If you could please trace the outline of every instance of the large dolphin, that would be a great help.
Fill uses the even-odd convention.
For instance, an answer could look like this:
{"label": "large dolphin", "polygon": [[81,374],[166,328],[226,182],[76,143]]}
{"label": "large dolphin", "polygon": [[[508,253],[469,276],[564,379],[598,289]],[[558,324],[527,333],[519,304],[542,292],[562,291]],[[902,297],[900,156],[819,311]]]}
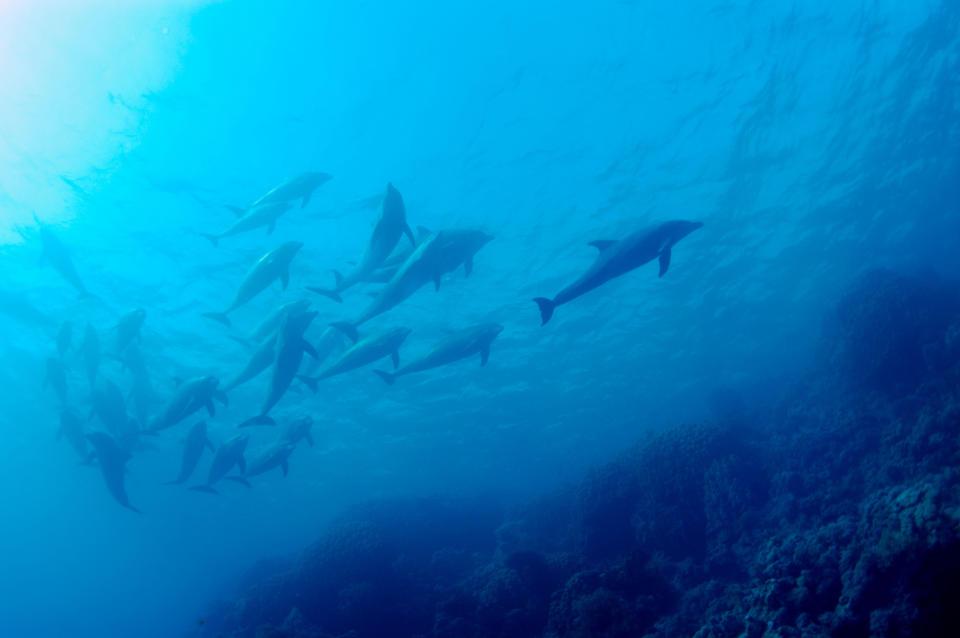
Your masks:
{"label": "large dolphin", "polygon": [[[235,466],[239,467],[241,472],[245,472],[246,468],[244,452],[250,436],[246,432],[235,436],[225,442],[218,447],[210,467],[206,484],[192,487],[192,490],[218,494],[213,486]],[[227,477],[244,484],[249,487],[249,483],[245,479],[238,477]]]}
{"label": "large dolphin", "polygon": [[303,242],[291,241],[283,244],[261,257],[246,275],[240,285],[230,306],[222,312],[210,312],[203,315],[229,326],[230,322],[228,314],[251,300],[276,280],[281,280],[282,289],[286,290],[289,279],[289,267],[292,260],[303,245]]}
{"label": "large dolphin", "polygon": [[51,264],[58,273],[84,297],[92,296],[85,287],[76,270],[68,249],[52,231],[34,214],[34,218],[39,227],[43,251],[43,258]]}
{"label": "large dolphin", "polygon": [[44,388],[51,387],[59,398],[61,405],[65,405],[67,401],[68,386],[67,385],[66,371],[61,359],[54,357],[48,357],[46,364],[46,371],[44,379]]}
{"label": "large dolphin", "polygon": [[277,220],[287,211],[291,208],[291,203],[284,201],[266,203],[246,209],[235,207],[229,207],[237,216],[236,221],[224,231],[218,234],[211,234],[201,233],[201,235],[210,241],[215,248],[221,239],[263,227],[267,228],[267,235],[272,234]]}
{"label": "large dolphin", "polygon": [[127,313],[120,318],[115,328],[116,334],[116,353],[122,353],[134,340],[141,342],[141,331],[146,315],[145,309],[139,308]]}
{"label": "large dolphin", "polygon": [[209,447],[214,452],[214,448],[207,435],[207,430],[205,421],[200,421],[191,428],[184,442],[184,447],[182,457],[180,470],[176,479],[175,479],[164,484],[182,484],[190,477],[199,462],[205,447]]}
{"label": "large dolphin", "polygon": [[399,367],[399,348],[410,333],[410,329],[401,327],[385,331],[358,341],[329,366],[315,377],[300,377],[315,393],[317,389],[317,382],[367,365],[388,356],[392,359],[395,368]]}
{"label": "large dolphin", "polygon": [[273,336],[259,344],[242,370],[241,370],[225,384],[224,391],[227,392],[254,378],[268,368],[274,362],[277,336]]}
{"label": "large dolphin", "polygon": [[149,428],[149,432],[156,432],[173,426],[197,411],[205,407],[211,416],[215,415],[214,399],[227,406],[228,401],[225,393],[218,388],[219,384],[218,377],[208,376],[198,377],[185,381],[180,384],[159,415],[154,419]]}
{"label": "large dolphin", "polygon": [[321,172],[305,172],[279,185],[251,204],[250,208],[281,202],[291,202],[300,198],[302,208],[307,205],[314,191],[332,178],[329,174]]}
{"label": "large dolphin", "polygon": [[135,447],[139,440],[140,428],[134,419],[128,415],[123,394],[117,385],[105,377],[101,377],[95,385],[92,396],[92,407],[91,416],[95,414],[113,437],[115,441],[122,449],[131,450]]}
{"label": "large dolphin", "polygon": [[85,329],[84,340],[81,346],[81,350],[88,378],[91,388],[94,387],[100,364],[101,356],[100,340],[96,330],[88,323]]}
{"label": "large dolphin", "polygon": [[539,309],[543,326],[549,321],[556,308],[596,288],[605,283],[655,259],[659,258],[660,267],[659,276],[663,276],[669,268],[672,248],[675,244],[692,232],[702,227],[703,222],[677,221],[666,222],[654,227],[639,230],[620,240],[598,240],[588,243],[600,251],[594,263],[582,276],[561,291],[552,299],[540,297],[534,299]]}
{"label": "large dolphin", "polygon": [[88,434],[87,438],[93,446],[105,482],[109,492],[120,505],[137,513],[142,513],[130,503],[126,491],[124,482],[127,462],[131,457],[130,453],[122,448],[111,435],[103,432],[93,432]]}
{"label": "large dolphin", "polygon": [[267,396],[258,415],[241,423],[239,427],[255,425],[274,425],[275,421],[268,416],[269,412],[283,396],[296,376],[305,352],[317,357],[316,349],[304,340],[303,334],[317,315],[315,310],[287,316],[281,329],[278,333],[270,384]]}
{"label": "large dolphin", "polygon": [[243,477],[248,478],[267,472],[275,468],[281,467],[284,478],[288,473],[288,460],[290,455],[296,447],[296,445],[286,441],[280,440],[272,443],[260,451],[248,461],[245,469],[243,473]]}
{"label": "large dolphin", "polygon": [[485,365],[489,357],[490,345],[503,329],[502,325],[491,323],[485,323],[465,329],[454,334],[442,341],[424,357],[410,362],[392,373],[380,370],[374,370],[376,374],[388,384],[392,385],[397,377],[445,365],[479,353],[481,366]]}
{"label": "large dolphin", "polygon": [[83,420],[74,412],[68,408],[62,408],[60,415],[60,426],[57,432],[57,441],[64,436],[76,452],[84,461],[88,460],[87,440],[84,431]]}
{"label": "large dolphin", "polygon": [[373,230],[367,246],[357,266],[344,277],[337,271],[333,271],[337,282],[333,290],[311,287],[313,291],[331,298],[339,302],[341,293],[356,284],[364,280],[388,259],[402,236],[406,234],[412,246],[416,246],[416,240],[406,220],[405,208],[402,197],[392,184],[388,183],[378,219]]}
{"label": "large dolphin", "polygon": [[309,415],[304,415],[294,419],[288,423],[281,435],[280,440],[293,444],[297,444],[301,439],[306,440],[311,447],[315,444],[311,432],[311,428],[313,424],[313,420]]}
{"label": "large dolphin", "polygon": [[462,230],[441,230],[421,242],[396,273],[358,317],[351,321],[332,323],[357,341],[357,327],[368,320],[393,308],[409,297],[427,283],[433,282],[438,290],[443,275],[463,265],[468,276],[472,269],[473,257],[492,237],[480,231]]}

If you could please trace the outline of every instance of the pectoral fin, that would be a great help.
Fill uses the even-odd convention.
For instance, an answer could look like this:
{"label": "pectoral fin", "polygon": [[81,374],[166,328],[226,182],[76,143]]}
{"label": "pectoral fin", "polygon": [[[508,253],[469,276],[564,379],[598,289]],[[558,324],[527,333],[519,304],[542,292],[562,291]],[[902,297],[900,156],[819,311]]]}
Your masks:
{"label": "pectoral fin", "polygon": [[490,347],[491,346],[487,345],[482,348],[480,352],[481,360],[481,366],[485,366],[488,360],[490,352]]}
{"label": "pectoral fin", "polygon": [[212,399],[208,399],[206,403],[206,407],[208,412],[211,417],[215,416],[216,410],[215,406]]}
{"label": "pectoral fin", "polygon": [[246,472],[246,463],[245,459],[242,454],[238,459],[237,464],[241,471],[241,473],[245,474]]}
{"label": "pectoral fin", "polygon": [[662,277],[667,271],[669,267],[671,258],[671,251],[670,247],[666,247],[659,255],[659,277]]}
{"label": "pectoral fin", "polygon": [[305,340],[302,340],[301,343],[303,350],[315,360],[319,360],[319,356],[316,350],[310,343]]}
{"label": "pectoral fin", "polygon": [[286,477],[288,473],[288,462],[289,461],[285,460],[281,463],[281,467],[282,471],[284,477]]}
{"label": "pectoral fin", "polygon": [[213,444],[210,440],[209,438],[205,438],[205,446],[209,448],[211,452],[215,452],[215,448]]}
{"label": "pectoral fin", "polygon": [[587,244],[596,248],[601,252],[605,251],[613,245],[617,243],[617,240],[593,240]]}
{"label": "pectoral fin", "polygon": [[391,353],[391,361],[392,359],[394,369],[397,369],[399,366],[399,349],[395,350]]}
{"label": "pectoral fin", "polygon": [[289,269],[285,268],[280,274],[280,278],[281,282],[282,290],[286,290],[289,283]]}
{"label": "pectoral fin", "polygon": [[468,277],[471,275],[473,268],[473,260],[471,256],[464,262],[464,266],[465,276]]}
{"label": "pectoral fin", "polygon": [[312,436],[309,432],[304,435],[305,439],[312,448],[314,445],[314,441]]}

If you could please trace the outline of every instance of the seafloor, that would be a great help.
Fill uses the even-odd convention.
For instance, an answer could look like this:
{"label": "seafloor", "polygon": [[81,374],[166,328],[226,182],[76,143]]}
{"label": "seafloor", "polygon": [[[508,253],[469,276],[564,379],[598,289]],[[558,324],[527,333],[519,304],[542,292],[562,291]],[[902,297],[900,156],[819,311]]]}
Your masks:
{"label": "seafloor", "polygon": [[758,637],[960,636],[960,438],[960,286],[931,275],[911,276],[873,270],[854,283],[823,322],[821,344],[814,368],[774,402],[730,390],[713,393],[714,417],[705,423],[679,425],[645,439],[613,462],[595,469],[578,487],[560,490],[520,507],[503,507],[492,501],[431,498],[370,503],[346,513],[297,559],[259,564],[239,586],[236,599],[217,604],[201,634],[228,638],[535,637],[634,638],[642,636]]}

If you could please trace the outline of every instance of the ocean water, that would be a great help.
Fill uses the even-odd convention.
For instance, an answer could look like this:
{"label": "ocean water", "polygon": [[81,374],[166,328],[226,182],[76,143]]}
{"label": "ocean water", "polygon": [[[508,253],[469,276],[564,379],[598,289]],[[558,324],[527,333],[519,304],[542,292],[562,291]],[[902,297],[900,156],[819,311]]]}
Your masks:
{"label": "ocean water", "polygon": [[[638,620],[636,592],[592,626],[562,619],[587,615],[571,592],[573,574],[606,568],[635,550],[652,556],[660,575],[628,576],[666,593],[691,589],[701,552],[670,554],[636,520],[675,514],[625,500],[592,523],[601,540],[629,514],[628,550],[591,553],[589,543],[558,541],[549,520],[513,554],[504,539],[513,512],[545,498],[582,504],[598,471],[642,443],[684,424],[712,424],[734,411],[753,413],[750,476],[775,476],[776,450],[825,448],[810,458],[836,460],[805,485],[803,515],[779,515],[786,499],[773,487],[729,528],[708,525],[708,556],[725,545],[742,560],[779,530],[807,531],[854,514],[872,496],[922,472],[940,477],[958,462],[896,443],[958,398],[953,326],[960,326],[950,302],[960,272],[960,6],[954,0],[824,2],[407,2],[42,2],[0,5],[0,574],[0,635],[13,637],[214,636],[571,636],[694,635],[664,619],[697,606],[677,592],[648,620]],[[317,314],[304,337],[324,362],[303,361],[301,375],[323,370],[348,342],[330,323],[354,320],[389,284],[364,282],[344,291],[340,303],[310,290],[357,266],[374,232],[387,182],[400,192],[411,229],[481,231],[493,237],[465,267],[428,277],[400,304],[359,327],[361,338],[401,327],[411,331],[398,350],[401,366],[466,328],[489,321],[502,326],[484,366],[476,347],[464,360],[385,383],[371,371],[391,369],[390,357],[318,383],[316,393],[296,378],[270,413],[278,425],[237,426],[260,413],[272,371],[231,390],[211,415],[205,397],[172,426],[146,435],[186,380],[213,374],[224,383],[243,368],[256,346],[241,342],[280,304],[305,299]],[[329,576],[352,587],[309,597],[332,563],[302,555],[345,514],[409,534],[386,544],[396,548],[416,536],[431,551],[387,553],[371,568],[429,581],[447,546],[471,558],[429,591],[478,589],[494,564],[528,574],[530,555],[546,556],[560,583],[542,587],[536,613],[522,623],[446,622],[424,593],[414,614],[390,615],[381,588],[392,589],[391,610],[403,606],[406,579],[379,583],[370,575]],[[285,477],[279,469],[200,492],[214,454],[206,450],[190,480],[174,486],[188,430],[203,419],[213,447],[246,431],[248,462],[302,415],[311,417],[314,445],[298,442]],[[880,324],[866,311],[877,290],[893,290],[890,305],[941,309],[929,340],[947,344],[942,365],[921,357],[922,393],[896,362],[890,385],[834,382],[903,355],[877,346],[889,334],[917,334],[906,319]],[[562,306],[544,326],[533,297],[553,297],[599,259],[593,240],[619,240],[672,219],[704,224],[682,239],[661,238],[645,263]],[[135,429],[113,460],[79,453],[59,431],[65,405],[85,434],[107,431],[104,382],[115,385]],[[266,227],[208,242],[270,189],[310,171],[331,177]],[[283,287],[278,276],[223,324],[203,315],[226,309],[257,259],[289,241],[302,242]],[[842,634],[843,623],[771,616],[757,635],[789,626],[808,635],[932,635],[951,624],[883,626],[867,600],[868,632]],[[872,448],[817,438],[835,415],[859,413],[905,424]],[[883,452],[907,460],[880,484],[847,492],[847,509],[831,509],[841,471]],[[774,577],[715,566],[701,578],[754,590]],[[83,344],[88,325],[100,341],[96,380],[90,384]],[[104,480],[115,462],[133,508],[121,507]],[[956,451],[956,417],[944,417],[934,448]],[[120,319],[138,308],[145,312],[140,333],[124,340]],[[486,612],[493,619],[530,607],[519,594]],[[856,407],[839,408],[809,387],[819,382]],[[364,528],[347,526],[339,543],[364,545]],[[251,612],[252,585],[276,606]],[[59,398],[48,366],[63,370],[66,395]],[[659,278],[656,257],[672,244],[670,268]],[[742,619],[704,636],[747,632]],[[388,250],[410,250],[408,238],[392,233]],[[58,354],[57,337],[68,322],[71,343]],[[127,396],[146,378],[143,403]],[[813,610],[840,615],[837,599]],[[837,305],[849,320],[836,337]],[[350,625],[383,614],[385,625]],[[831,356],[842,341],[847,368]],[[79,279],[63,274],[64,253]]]}

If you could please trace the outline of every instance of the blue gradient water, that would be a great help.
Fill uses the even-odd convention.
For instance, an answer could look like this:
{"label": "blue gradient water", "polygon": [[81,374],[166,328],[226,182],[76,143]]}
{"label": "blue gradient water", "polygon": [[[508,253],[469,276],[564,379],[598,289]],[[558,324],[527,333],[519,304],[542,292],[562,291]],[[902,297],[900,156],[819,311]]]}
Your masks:
{"label": "blue gradient water", "polygon": [[[825,308],[857,273],[874,266],[957,275],[960,228],[959,5],[946,1],[809,2],[381,3],[148,2],[137,6],[12,3],[0,7],[0,424],[0,636],[180,636],[258,558],[299,551],[347,504],[396,494],[493,493],[517,501],[578,478],[590,467],[664,424],[703,418],[711,391],[737,386],[758,404],[770,400],[810,359]],[[368,302],[369,287],[347,291],[342,306],[307,291],[360,257],[377,211],[356,203],[380,193],[389,180],[402,192],[411,226],[477,228],[496,236],[477,256],[471,278],[457,271],[435,293],[430,285],[367,328],[410,326],[400,360],[410,360],[455,329],[490,320],[505,325],[485,368],[475,358],[387,386],[366,369],[326,381],[316,395],[294,389],[274,411],[277,416],[311,413],[317,445],[294,451],[289,476],[264,475],[251,490],[227,485],[219,498],[159,484],[175,476],[187,422],[166,431],[130,461],[127,489],[140,517],[111,500],[98,469],[81,465],[65,440],[58,441],[56,396],[41,384],[60,321],[94,325],[107,345],[119,315],[139,306],[147,310],[142,346],[155,390],[162,400],[175,390],[174,378],[213,373],[226,379],[243,365],[249,352],[229,337],[246,334],[277,304],[306,296],[320,313],[309,338],[330,322],[353,316]],[[660,280],[652,263],[565,306],[542,328],[532,297],[553,295],[592,263],[591,240],[620,237],[644,225],[673,218],[706,223],[674,249],[671,271]],[[234,220],[223,204],[246,205],[284,180],[310,169],[334,175],[305,208],[293,207],[269,236],[262,229],[211,245],[199,235],[223,230]],[[265,251],[293,238],[304,242],[285,292],[275,285],[232,315],[231,330],[200,316],[228,304],[242,275]],[[34,213],[69,247],[83,282],[99,300],[83,299],[48,265],[37,265],[42,251]],[[230,393],[230,405],[208,421],[212,439],[222,441],[258,409],[267,385],[262,377]],[[76,354],[67,357],[71,405],[85,417],[91,403],[81,361]],[[116,361],[104,360],[101,373],[126,388],[130,381]],[[274,431],[252,431],[251,450],[273,439]],[[29,307],[51,319],[42,325]]]}

